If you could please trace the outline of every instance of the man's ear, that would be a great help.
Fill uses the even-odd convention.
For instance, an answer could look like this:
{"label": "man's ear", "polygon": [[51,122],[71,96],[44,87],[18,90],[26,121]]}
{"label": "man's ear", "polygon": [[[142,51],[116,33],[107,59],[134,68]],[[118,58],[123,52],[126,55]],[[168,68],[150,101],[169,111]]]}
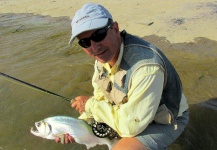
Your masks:
{"label": "man's ear", "polygon": [[112,28],[114,28],[115,32],[118,33],[119,33],[119,27],[117,22],[114,22]]}

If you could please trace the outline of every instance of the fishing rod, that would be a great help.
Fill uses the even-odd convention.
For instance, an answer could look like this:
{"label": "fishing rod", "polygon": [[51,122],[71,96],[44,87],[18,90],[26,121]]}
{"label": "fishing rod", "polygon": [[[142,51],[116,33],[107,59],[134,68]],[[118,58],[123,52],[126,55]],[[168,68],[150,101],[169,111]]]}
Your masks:
{"label": "fishing rod", "polygon": [[[74,100],[71,101],[71,99],[65,97],[50,91],[44,89],[29,83],[13,77],[8,75],[1,72],[0,71],[0,75],[9,81],[13,81],[12,80],[18,82],[16,83],[21,83],[28,86],[29,87],[30,87],[37,90],[42,91],[49,94],[56,96],[64,100],[68,101],[72,102]],[[10,78],[11,80],[9,80]]]}
{"label": "fishing rod", "polygon": [[[94,121],[92,126],[92,130],[95,136],[102,138],[107,137],[112,139],[115,138],[120,136],[110,127],[106,124],[105,123],[101,123]],[[6,79],[10,81],[16,81],[16,83],[23,83],[21,84],[27,85],[27,86],[37,90],[42,91],[49,94],[56,96],[58,96],[58,97],[63,99],[67,101],[70,101],[71,103],[75,101],[73,98],[72,100],[63,96],[59,95],[55,93],[44,89],[34,85],[21,80],[8,75],[1,72],[0,73],[0,77],[4,77]]]}

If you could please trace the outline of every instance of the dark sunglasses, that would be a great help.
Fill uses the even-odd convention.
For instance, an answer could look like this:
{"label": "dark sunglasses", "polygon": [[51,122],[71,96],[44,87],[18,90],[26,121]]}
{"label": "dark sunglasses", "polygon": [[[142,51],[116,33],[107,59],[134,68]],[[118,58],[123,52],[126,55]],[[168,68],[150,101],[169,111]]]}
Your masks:
{"label": "dark sunglasses", "polygon": [[99,42],[103,40],[107,35],[107,32],[109,28],[113,25],[113,22],[109,20],[106,27],[96,30],[89,38],[84,38],[78,41],[78,43],[81,47],[86,48],[90,47],[91,46],[91,42],[90,40],[94,41],[95,42]]}

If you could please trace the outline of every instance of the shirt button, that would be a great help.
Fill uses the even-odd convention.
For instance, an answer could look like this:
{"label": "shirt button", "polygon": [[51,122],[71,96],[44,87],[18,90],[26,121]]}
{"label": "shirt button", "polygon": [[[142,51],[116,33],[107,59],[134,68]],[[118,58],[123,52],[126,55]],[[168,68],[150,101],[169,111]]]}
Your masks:
{"label": "shirt button", "polygon": [[139,122],[140,120],[139,119],[135,119],[135,122]]}

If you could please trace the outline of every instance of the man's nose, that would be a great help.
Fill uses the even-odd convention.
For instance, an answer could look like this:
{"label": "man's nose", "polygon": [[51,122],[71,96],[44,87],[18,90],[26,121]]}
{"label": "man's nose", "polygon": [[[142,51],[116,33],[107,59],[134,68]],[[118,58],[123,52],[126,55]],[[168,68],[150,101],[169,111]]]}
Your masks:
{"label": "man's nose", "polygon": [[93,52],[97,52],[99,49],[100,48],[98,43],[91,40],[91,48]]}

